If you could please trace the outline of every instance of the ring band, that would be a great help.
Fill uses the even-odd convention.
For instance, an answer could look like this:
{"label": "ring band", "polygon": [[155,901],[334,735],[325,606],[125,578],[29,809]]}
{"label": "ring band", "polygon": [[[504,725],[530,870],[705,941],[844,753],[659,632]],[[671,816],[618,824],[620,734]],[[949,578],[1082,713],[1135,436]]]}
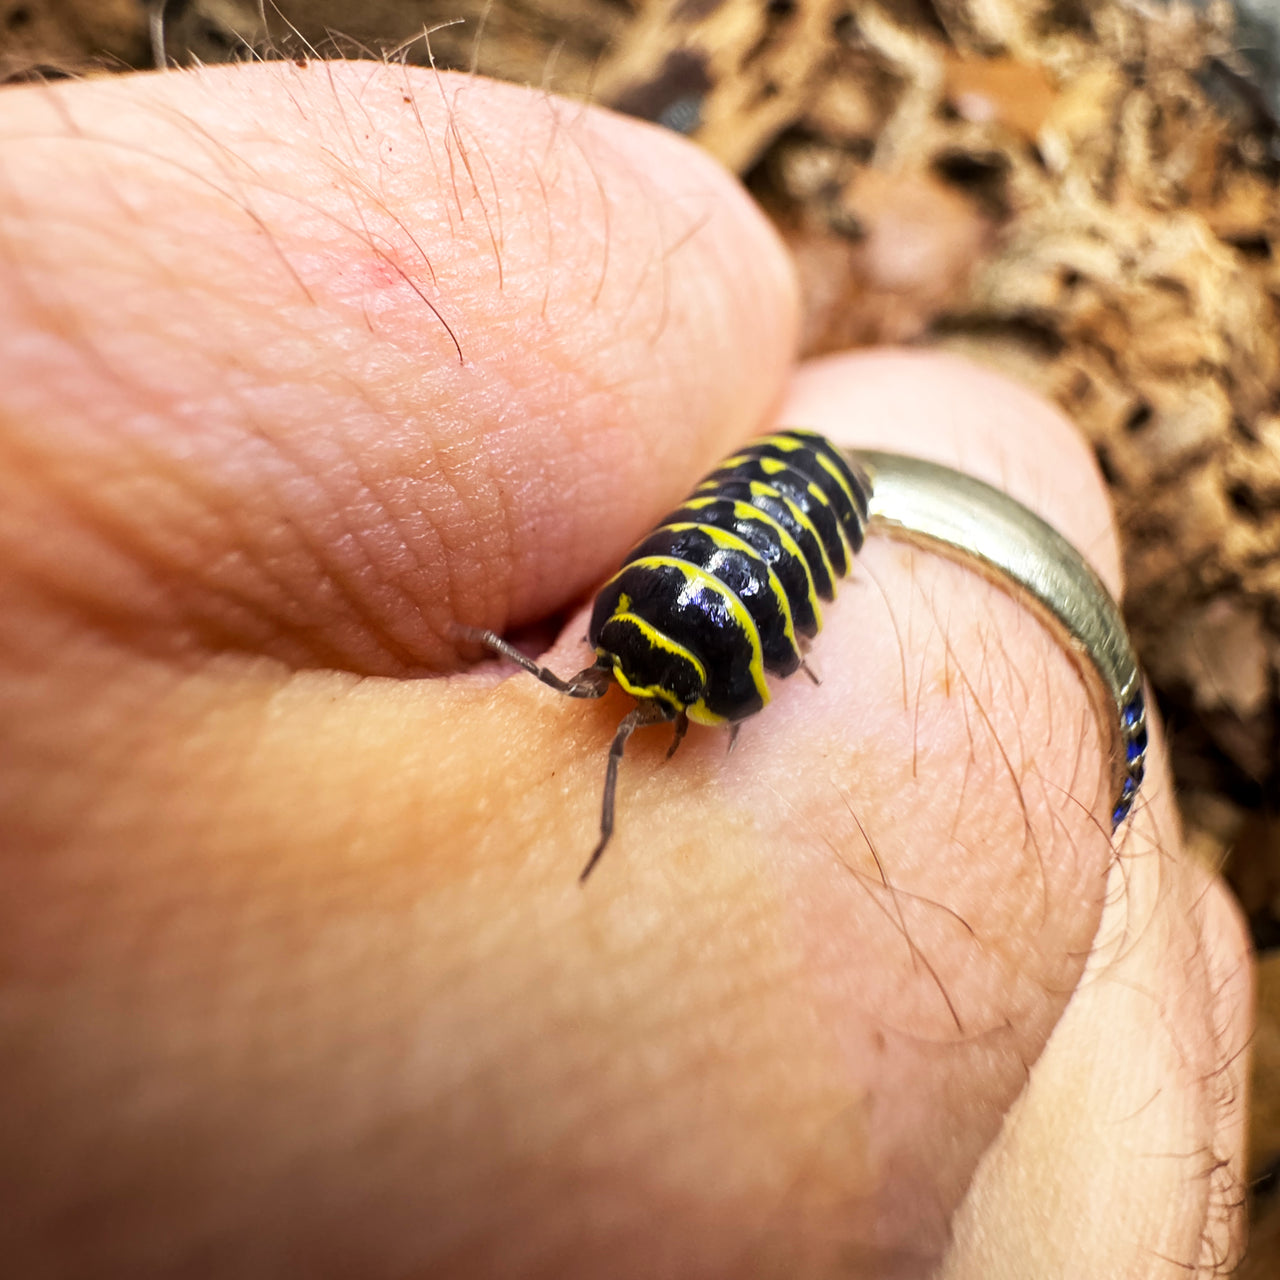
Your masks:
{"label": "ring band", "polygon": [[1071,656],[1089,690],[1108,746],[1114,799],[1113,830],[1129,815],[1142,780],[1148,739],[1141,673],[1120,612],[1104,585],[1073,546],[1047,523],[1004,493],[976,479],[937,464],[881,451],[850,449],[844,455],[869,479],[869,530],[940,552],[977,571],[1034,611]]}

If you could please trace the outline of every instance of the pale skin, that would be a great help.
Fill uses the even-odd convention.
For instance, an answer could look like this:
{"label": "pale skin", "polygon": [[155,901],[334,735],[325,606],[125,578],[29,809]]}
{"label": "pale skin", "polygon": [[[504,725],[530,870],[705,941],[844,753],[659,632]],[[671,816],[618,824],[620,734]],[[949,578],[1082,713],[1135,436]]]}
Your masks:
{"label": "pale skin", "polygon": [[582,605],[629,545],[729,448],[778,421],[934,458],[998,483],[1059,527],[1118,590],[1118,553],[1103,489],[1072,426],[1028,392],[958,360],[872,352],[795,366],[798,296],[785,250],[742,192],[692,147],[659,131],[507,86],[383,67],[285,65],[6,90],[0,104],[0,1195],[0,1252],[21,1275],[1185,1277],[1222,1274],[1239,1254],[1250,970],[1241,923],[1219,883],[1184,858],[1158,735],[1142,803],[1113,847],[1098,727],[1069,657],[1015,602],[958,565],[872,538],[811,653],[822,683],[788,679],[726,757],[724,734],[697,728],[665,765],[670,728],[642,729],[622,762],[615,840],[585,887],[576,878],[595,838],[606,750],[627,698],[576,703],[451,641],[455,621],[519,634],[559,616],[546,663],[565,676],[590,663]]}

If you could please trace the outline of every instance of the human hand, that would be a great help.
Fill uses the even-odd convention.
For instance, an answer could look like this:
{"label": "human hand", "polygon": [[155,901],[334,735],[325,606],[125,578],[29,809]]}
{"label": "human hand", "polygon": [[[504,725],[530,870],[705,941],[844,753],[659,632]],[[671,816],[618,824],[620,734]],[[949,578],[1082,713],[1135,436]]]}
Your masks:
{"label": "human hand", "polygon": [[[580,600],[710,463],[777,420],[945,462],[997,483],[1059,527],[1116,590],[1119,564],[1104,497],[1083,444],[1052,409],[994,376],[938,356],[880,352],[792,366],[798,300],[785,252],[736,186],[678,138],[511,87],[372,64],[276,65],[8,90],[0,103],[4,377],[0,379],[0,1097],[0,1250],[18,1275],[822,1276],[1085,1277],[1219,1274],[1239,1247],[1249,972],[1242,930],[1221,886],[1183,858],[1158,734],[1140,806],[1112,849],[1098,731],[1072,662],[1018,604],[959,565],[871,538],[812,653],[824,683],[788,680],[726,758],[723,735],[697,730],[666,766],[667,732],[638,734],[621,769],[617,836],[585,889],[576,876],[594,839],[606,747],[627,699],[576,703],[494,667],[458,675],[451,624],[527,628]],[[584,665],[579,612],[546,658],[562,674]]]}

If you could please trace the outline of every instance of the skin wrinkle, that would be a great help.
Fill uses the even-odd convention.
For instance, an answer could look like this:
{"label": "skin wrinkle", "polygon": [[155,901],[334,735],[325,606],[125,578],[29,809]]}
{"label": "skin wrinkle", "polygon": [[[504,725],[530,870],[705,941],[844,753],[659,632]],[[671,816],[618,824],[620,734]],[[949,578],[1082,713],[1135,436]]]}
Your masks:
{"label": "skin wrinkle", "polygon": [[[357,488],[345,498],[335,494],[328,504],[327,520],[337,527],[348,525],[346,538],[359,554],[359,559],[344,573],[337,564],[326,573],[365,631],[377,638],[384,650],[396,659],[393,669],[414,665],[422,656],[415,654],[412,636],[400,641],[394,638],[396,617],[414,617],[415,602],[409,590],[396,585],[395,592],[399,608],[374,603],[374,593],[355,584],[362,578],[393,585],[398,576],[386,573],[391,558],[386,552],[392,548],[416,548],[417,540],[401,536],[402,525],[390,496],[381,496],[362,467],[360,457],[346,446],[344,437],[334,437],[345,459],[346,468],[357,481]],[[390,525],[389,547],[365,546],[372,536],[349,522],[350,513],[366,508],[385,516]],[[445,476],[445,491],[465,507],[460,489]],[[343,540],[324,535],[325,521],[319,521],[320,541],[331,543],[337,551]],[[320,496],[326,497],[327,484],[316,489]],[[428,475],[432,470],[430,457],[423,469]],[[325,468],[326,477],[331,477],[334,469],[331,464]],[[447,563],[455,563],[457,556],[447,556]]]}
{"label": "skin wrinkle", "polygon": [[[469,466],[478,473],[478,482],[470,486],[455,484],[454,491],[464,508],[471,516],[472,528],[486,528],[488,541],[492,544],[494,524],[499,524],[504,531],[501,541],[490,551],[487,561],[497,561],[497,570],[489,570],[486,564],[480,565],[480,572],[473,577],[464,573],[456,576],[458,580],[450,584],[448,620],[460,616],[457,602],[466,599],[470,581],[484,581],[492,572],[496,580],[489,589],[489,594],[504,598],[514,597],[514,549],[518,545],[514,534],[511,507],[502,501],[503,476],[497,473],[490,459],[491,455],[483,442],[477,442],[476,446],[464,455]],[[483,497],[486,493],[493,496],[487,503]],[[476,494],[474,498],[468,499],[468,493]]]}
{"label": "skin wrinkle", "polygon": [[[108,522],[107,490],[100,486],[77,485],[74,480],[62,486],[64,506],[70,495],[100,498],[91,508],[86,501],[81,503],[89,524],[103,534],[111,527],[115,532],[112,542],[124,555],[130,532],[129,517]],[[137,470],[152,475],[171,475],[175,488],[189,500],[200,496],[194,484],[185,483],[182,468],[168,464],[165,452],[146,447],[142,440],[135,440],[131,446],[142,451],[148,465]],[[276,632],[280,630],[281,617],[288,615],[287,597],[280,597],[284,607],[265,608],[242,590],[230,593],[229,583],[220,588],[219,595],[238,609],[248,609]],[[291,475],[302,482],[309,492],[326,497],[327,490],[312,479],[309,470],[290,457],[281,438],[259,435],[259,443],[269,447],[274,457],[288,466]],[[211,490],[201,509],[231,531],[236,528],[244,500],[229,493],[224,503]],[[173,546],[172,533],[166,530],[148,548],[148,557],[165,569],[168,577],[176,582],[197,566],[171,558],[166,565],[166,550]],[[319,550],[319,543],[306,537],[303,523],[286,520],[275,527],[292,531],[295,545],[303,548],[310,563],[320,570],[326,560]],[[238,565],[253,568],[266,579],[275,595],[293,575],[270,574],[271,558],[260,558],[250,567],[234,549],[228,553]],[[341,576],[331,572],[325,575],[360,617],[359,596],[344,589]],[[348,658],[339,647],[319,656],[336,666]],[[331,516],[340,523],[345,512],[342,503],[330,503]],[[227,548],[236,549],[244,541],[233,534],[224,540]],[[220,630],[225,644],[231,642],[234,627]],[[211,579],[217,581],[217,563],[209,565]],[[193,480],[197,476],[187,470],[186,477]],[[290,487],[286,476],[280,486]]]}
{"label": "skin wrinkle", "polygon": [[[39,297],[33,312],[41,327],[51,336],[79,349],[85,356],[96,373],[108,380],[116,380],[123,385],[116,372],[103,356],[96,343],[90,340],[86,329],[77,323],[74,315],[64,298],[51,298],[47,293]],[[23,274],[20,270],[13,273],[13,278],[20,283],[23,279]],[[56,307],[60,301],[64,304],[60,312]],[[25,353],[15,350],[14,357]],[[0,164],[0,172],[5,167]]]}
{"label": "skin wrinkle", "polygon": [[86,493],[88,493],[92,492],[92,490],[86,490]]}
{"label": "skin wrinkle", "polygon": [[[100,518],[97,508],[82,500],[78,502],[71,500],[70,494],[78,494],[83,500],[92,490],[77,491],[74,486],[62,486],[69,491],[66,497],[60,491],[54,506],[61,514],[61,518],[79,531],[89,534],[91,539],[107,541],[109,545],[121,546],[122,542],[116,527]],[[128,567],[132,577],[130,588],[136,591],[138,574],[142,576],[153,590],[155,599],[163,598],[167,594],[158,574],[148,571],[146,566],[130,557],[122,555],[120,563]],[[51,601],[70,606],[79,594],[65,586],[60,597],[48,589],[55,585],[52,578],[46,578],[45,594]],[[37,572],[27,568],[23,576],[34,586],[38,581]],[[42,563],[39,574],[49,574],[50,566]],[[38,483],[34,476],[28,475],[28,484]],[[105,620],[99,615],[98,624],[103,627]],[[14,563],[9,560],[11,572]],[[10,446],[14,443],[10,436]],[[156,607],[153,599],[151,607]]]}
{"label": "skin wrinkle", "polygon": [[[349,591],[335,565],[326,570],[326,561],[333,561],[321,551],[321,542],[330,542],[328,538],[310,539],[306,533],[307,523],[285,518],[280,521],[276,528],[289,531],[293,545],[300,547],[318,577],[321,593],[327,580],[359,620],[363,609],[360,593]],[[319,498],[327,497],[326,487],[316,483],[309,468],[289,452],[285,439],[263,433],[258,438],[288,470],[275,481],[278,490],[296,494],[302,491]],[[272,574],[272,565],[279,557],[269,551],[255,563],[259,574],[265,578],[282,603],[273,611],[281,615],[274,623],[276,630],[301,601],[295,600],[291,610],[286,584],[292,575],[286,572]],[[236,518],[242,507],[242,499],[228,490],[226,503],[221,503],[220,519],[233,531],[239,523]],[[340,501],[327,503],[329,521],[339,526],[345,521],[347,509]],[[246,540],[233,535],[225,540],[236,565],[245,565],[245,559],[238,549]],[[328,657],[341,663],[346,656],[337,646]],[[233,596],[241,605],[250,604],[244,591],[237,591]],[[151,460],[153,468],[162,462],[162,456],[157,454]],[[211,565],[210,580],[217,581],[216,565]],[[224,586],[218,594],[231,596]],[[159,542],[151,554],[157,554],[160,548]],[[193,486],[189,491],[192,497],[196,496]],[[263,611],[259,605],[255,611],[261,615]]]}

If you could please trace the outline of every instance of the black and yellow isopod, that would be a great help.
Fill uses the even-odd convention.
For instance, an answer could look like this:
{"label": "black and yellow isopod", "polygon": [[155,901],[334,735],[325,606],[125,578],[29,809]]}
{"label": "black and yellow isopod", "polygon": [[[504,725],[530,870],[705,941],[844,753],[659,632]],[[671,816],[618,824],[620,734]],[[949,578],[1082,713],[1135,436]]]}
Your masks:
{"label": "black and yellow isopod", "polygon": [[804,665],[804,646],[821,628],[821,602],[834,599],[835,581],[845,575],[864,540],[868,516],[869,482],[827,438],[810,431],[786,429],[758,438],[728,457],[634,548],[596,596],[587,637],[598,655],[594,664],[567,680],[532,661],[493,632],[460,628],[461,635],[517,663],[551,688],[572,697],[597,698],[615,682],[638,701],[618,726],[609,753],[598,842],[579,878],[588,878],[612,836],[618,767],[628,738],[639,726],[674,722],[673,754],[691,722],[729,728],[735,735],[741,721],[761,710],[770,699],[765,673],[786,678]]}

